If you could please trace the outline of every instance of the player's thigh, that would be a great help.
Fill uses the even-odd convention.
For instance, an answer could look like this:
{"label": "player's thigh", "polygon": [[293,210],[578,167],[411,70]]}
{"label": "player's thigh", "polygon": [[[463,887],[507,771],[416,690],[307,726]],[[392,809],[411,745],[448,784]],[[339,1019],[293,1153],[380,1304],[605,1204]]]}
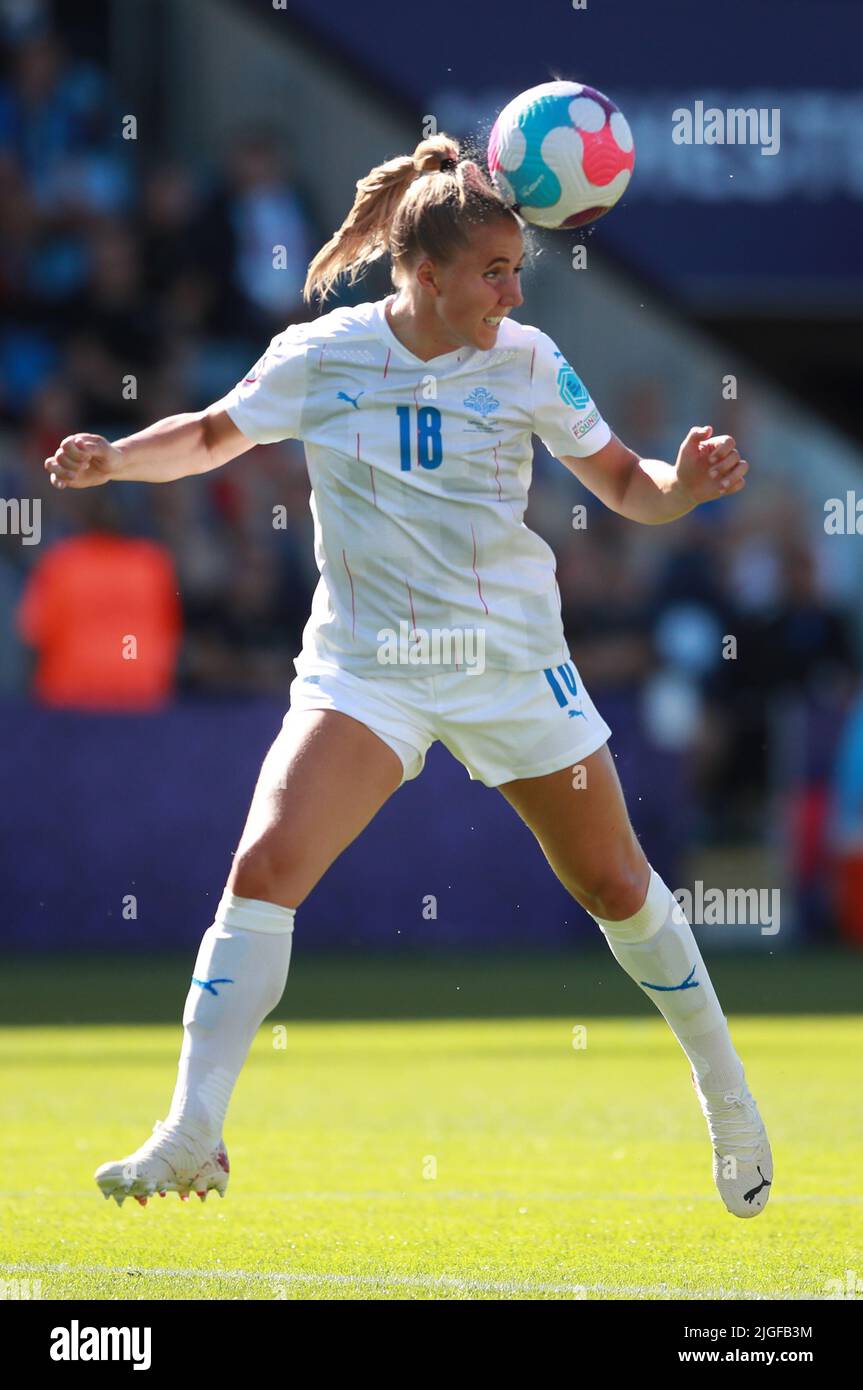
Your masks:
{"label": "player's thigh", "polygon": [[633,829],[611,752],[606,744],[578,764],[547,775],[508,782],[498,788],[535,835],[549,863],[561,882],[590,913],[611,920],[622,920],[637,911],[644,902],[651,870]]}
{"label": "player's thigh", "polygon": [[340,853],[354,840],[403,780],[403,765],[394,750],[357,719],[330,709],[291,710],[263,763],[227,886],[235,894],[297,907]]}

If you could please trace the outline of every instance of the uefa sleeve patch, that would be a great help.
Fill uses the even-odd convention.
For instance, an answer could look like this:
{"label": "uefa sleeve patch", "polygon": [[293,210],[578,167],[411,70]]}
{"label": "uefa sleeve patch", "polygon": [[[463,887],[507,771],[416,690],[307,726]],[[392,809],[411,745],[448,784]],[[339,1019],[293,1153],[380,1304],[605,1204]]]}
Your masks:
{"label": "uefa sleeve patch", "polygon": [[583,409],[590,402],[590,395],[583,383],[569,364],[564,361],[559,368],[557,378],[559,394],[564,403],[575,409]]}

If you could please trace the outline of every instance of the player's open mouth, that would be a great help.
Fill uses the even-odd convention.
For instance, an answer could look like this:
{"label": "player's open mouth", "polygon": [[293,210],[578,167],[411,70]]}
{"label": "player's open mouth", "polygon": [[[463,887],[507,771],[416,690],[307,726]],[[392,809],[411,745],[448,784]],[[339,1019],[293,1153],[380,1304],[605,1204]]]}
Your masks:
{"label": "player's open mouth", "polygon": [[491,326],[497,327],[502,321],[505,316],[500,316],[494,317],[483,318],[483,322]]}

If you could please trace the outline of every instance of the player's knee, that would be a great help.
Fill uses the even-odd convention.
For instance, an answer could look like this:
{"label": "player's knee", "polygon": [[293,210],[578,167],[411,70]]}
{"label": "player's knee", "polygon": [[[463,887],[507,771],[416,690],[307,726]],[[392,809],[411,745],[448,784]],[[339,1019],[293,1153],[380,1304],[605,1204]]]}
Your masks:
{"label": "player's knee", "polygon": [[278,850],[266,837],[241,848],[236,854],[228,882],[229,888],[235,895],[270,902],[280,902],[290,899],[292,906],[298,907],[305,894],[301,886],[301,867],[298,856],[282,845]]}
{"label": "player's knee", "polygon": [[577,895],[581,903],[590,914],[603,920],[620,921],[633,916],[644,905],[649,879],[649,865],[622,866],[595,880]]}

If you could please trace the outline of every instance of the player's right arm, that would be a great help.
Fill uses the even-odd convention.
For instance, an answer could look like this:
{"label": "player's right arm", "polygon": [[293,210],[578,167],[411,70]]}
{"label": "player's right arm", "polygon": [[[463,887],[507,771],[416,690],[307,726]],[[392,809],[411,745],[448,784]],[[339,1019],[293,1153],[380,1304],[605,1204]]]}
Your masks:
{"label": "player's right arm", "polygon": [[200,412],[170,416],[113,444],[101,436],[81,433],[66,437],[45,465],[54,488],[85,488],[111,481],[169,482],[217,468],[256,445],[303,437],[302,415],[307,393],[308,325],[292,325],[276,336],[250,371],[226,396]]}
{"label": "player's right arm", "polygon": [[44,466],[50,475],[51,485],[58,489],[91,487],[111,481],[135,481],[163,483],[212,470],[254,447],[254,442],[239,431],[220,400],[202,411],[167,417],[134,434],[113,443],[96,434],[80,433],[66,437],[52,456],[45,459]]}

